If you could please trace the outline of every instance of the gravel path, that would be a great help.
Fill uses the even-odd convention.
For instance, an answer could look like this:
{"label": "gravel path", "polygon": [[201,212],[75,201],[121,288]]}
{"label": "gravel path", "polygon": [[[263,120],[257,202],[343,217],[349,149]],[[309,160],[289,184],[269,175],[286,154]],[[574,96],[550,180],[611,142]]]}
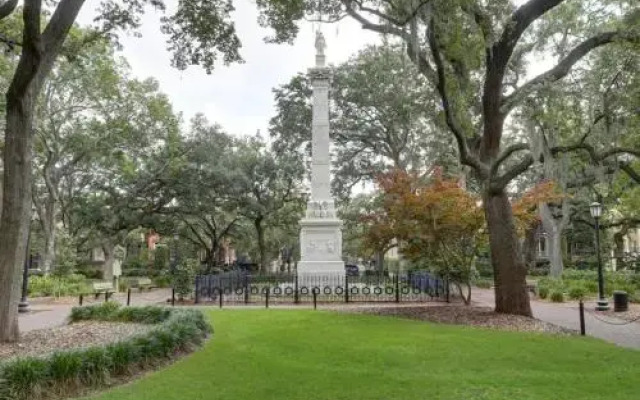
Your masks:
{"label": "gravel path", "polygon": [[0,361],[17,356],[37,355],[39,356],[48,354],[58,350],[78,348],[115,342],[134,335],[146,332],[151,329],[152,325],[129,323],[102,322],[88,321],[52,328],[31,331],[21,335],[19,343],[9,344],[0,344]]}

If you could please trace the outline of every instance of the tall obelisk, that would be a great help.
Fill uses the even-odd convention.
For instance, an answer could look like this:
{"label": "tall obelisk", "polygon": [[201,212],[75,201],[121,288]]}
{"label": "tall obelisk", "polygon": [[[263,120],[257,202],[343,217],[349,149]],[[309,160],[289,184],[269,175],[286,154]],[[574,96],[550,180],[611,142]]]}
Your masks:
{"label": "tall obelisk", "polygon": [[300,221],[301,229],[300,239],[301,251],[301,259],[298,265],[298,274],[345,274],[344,263],[342,259],[342,221],[337,218],[335,206],[330,189],[330,161],[329,112],[329,91],[331,70],[325,64],[325,54],[326,42],[321,32],[317,30],[315,45],[317,51],[316,58],[316,66],[308,71],[313,89],[312,150],[311,197],[308,202],[305,218]]}

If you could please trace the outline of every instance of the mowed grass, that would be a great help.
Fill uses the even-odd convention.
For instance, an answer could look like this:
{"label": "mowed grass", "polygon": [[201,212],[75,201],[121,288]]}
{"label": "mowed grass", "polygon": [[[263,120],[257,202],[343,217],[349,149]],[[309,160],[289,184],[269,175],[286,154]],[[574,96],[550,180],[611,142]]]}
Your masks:
{"label": "mowed grass", "polygon": [[592,339],[555,337],[533,334],[522,334],[431,324],[395,318],[308,311],[268,310],[222,310],[209,312],[216,332],[204,349],[159,372],[92,398],[103,400],[287,400],[300,399],[345,400],[378,399],[498,400],[507,399],[573,400],[608,399],[632,400],[640,398],[640,352],[620,348]]}

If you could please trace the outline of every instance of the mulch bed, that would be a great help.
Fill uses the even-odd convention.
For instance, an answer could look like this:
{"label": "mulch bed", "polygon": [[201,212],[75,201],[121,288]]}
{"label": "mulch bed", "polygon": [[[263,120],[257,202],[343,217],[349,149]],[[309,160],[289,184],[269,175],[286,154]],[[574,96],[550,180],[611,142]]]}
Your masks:
{"label": "mulch bed", "polygon": [[360,313],[387,316],[394,316],[425,321],[448,324],[472,326],[486,328],[510,331],[527,332],[534,332],[569,335],[576,332],[532,318],[495,313],[490,307],[469,306],[452,304],[450,305],[436,305],[405,307],[372,307],[345,309],[341,312]]}
{"label": "mulch bed", "polygon": [[58,327],[31,331],[21,335],[19,342],[8,344],[0,344],[0,361],[15,357],[34,356],[42,356],[60,350],[79,348],[107,344],[119,341],[131,336],[144,333],[151,329],[153,325],[130,323],[86,321]]}

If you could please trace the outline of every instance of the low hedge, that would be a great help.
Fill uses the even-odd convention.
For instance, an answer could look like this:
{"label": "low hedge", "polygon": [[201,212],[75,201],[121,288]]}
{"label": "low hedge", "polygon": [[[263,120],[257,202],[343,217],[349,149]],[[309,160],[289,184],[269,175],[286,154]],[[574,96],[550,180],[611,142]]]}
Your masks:
{"label": "low hedge", "polygon": [[132,322],[157,325],[157,327],[143,334],[131,337],[125,340],[105,345],[57,352],[43,357],[27,357],[10,360],[0,365],[0,400],[15,400],[49,398],[74,393],[83,388],[90,387],[98,387],[109,383],[111,378],[126,375],[137,369],[152,365],[160,360],[169,358],[177,352],[192,350],[202,344],[203,340],[212,332],[212,328],[200,311],[188,309],[169,309],[155,306],[123,308],[112,302],[83,307],[76,307],[72,310],[71,317],[72,322],[88,320]]}

